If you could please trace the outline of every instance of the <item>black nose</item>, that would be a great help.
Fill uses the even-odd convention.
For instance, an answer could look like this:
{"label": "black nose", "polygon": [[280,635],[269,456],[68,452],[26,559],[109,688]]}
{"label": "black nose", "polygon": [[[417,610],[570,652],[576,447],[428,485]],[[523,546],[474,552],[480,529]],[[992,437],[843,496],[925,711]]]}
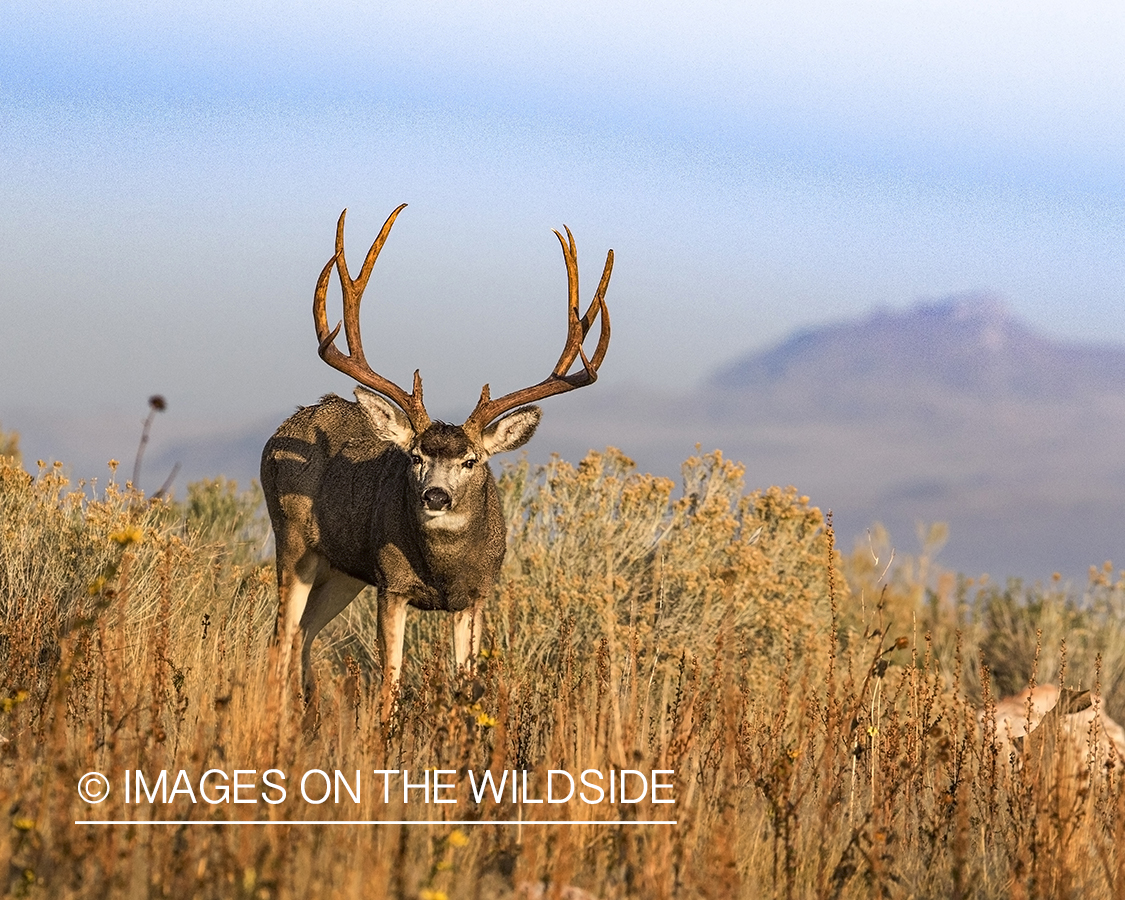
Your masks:
{"label": "black nose", "polygon": [[438,488],[429,488],[422,494],[422,498],[427,509],[435,511],[449,509],[451,506],[451,497],[445,490]]}

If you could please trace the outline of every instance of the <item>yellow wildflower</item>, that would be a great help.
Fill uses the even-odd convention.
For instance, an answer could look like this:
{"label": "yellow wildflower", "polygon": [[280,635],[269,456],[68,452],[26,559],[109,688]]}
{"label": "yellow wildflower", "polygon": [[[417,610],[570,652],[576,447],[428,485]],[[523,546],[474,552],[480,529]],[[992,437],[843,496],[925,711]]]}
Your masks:
{"label": "yellow wildflower", "polygon": [[28,691],[24,690],[20,690],[13,696],[0,699],[0,710],[6,713],[10,712],[13,708],[27,700],[30,695]]}
{"label": "yellow wildflower", "polygon": [[124,547],[137,543],[143,543],[143,532],[138,526],[128,526],[121,530],[110,534],[110,539]]}

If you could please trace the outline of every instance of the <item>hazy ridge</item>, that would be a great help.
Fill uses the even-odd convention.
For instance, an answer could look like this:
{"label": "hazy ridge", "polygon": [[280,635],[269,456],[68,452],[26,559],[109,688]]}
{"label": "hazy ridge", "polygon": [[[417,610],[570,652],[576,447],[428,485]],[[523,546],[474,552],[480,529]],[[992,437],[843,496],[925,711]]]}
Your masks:
{"label": "hazy ridge", "polygon": [[1115,523],[1125,503],[1125,347],[1052,339],[1014,318],[1003,304],[990,296],[964,296],[893,311],[879,310],[861,319],[804,330],[777,345],[731,360],[688,396],[674,400],[643,396],[587,400],[587,408],[544,417],[549,444],[570,455],[567,435],[584,422],[583,439],[599,432],[631,449],[641,465],[668,473],[696,441],[746,463],[748,485],[795,484],[823,508],[833,508],[840,535],[849,545],[875,520],[887,524],[900,551],[917,550],[916,522],[948,521],[952,535],[939,561],[963,572],[1043,578],[1056,571],[1081,580],[1090,565],[1124,558]]}

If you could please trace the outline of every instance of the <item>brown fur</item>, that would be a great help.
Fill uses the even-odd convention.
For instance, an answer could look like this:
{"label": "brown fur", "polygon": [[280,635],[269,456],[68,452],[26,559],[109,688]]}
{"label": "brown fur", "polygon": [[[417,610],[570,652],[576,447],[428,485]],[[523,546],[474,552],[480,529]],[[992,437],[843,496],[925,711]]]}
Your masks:
{"label": "brown fur", "polygon": [[[479,644],[479,610],[494,588],[506,550],[506,529],[495,479],[486,461],[490,453],[514,448],[529,439],[539,419],[538,408],[528,406],[499,419],[474,445],[462,427],[434,422],[418,437],[401,416],[406,448],[378,433],[379,425],[362,405],[330,394],[313,406],[301,408],[281,425],[262,451],[261,480],[276,540],[280,602],[301,604],[302,609],[282,610],[278,623],[278,639],[291,642],[297,618],[305,641],[303,656],[307,692],[313,689],[308,650],[314,637],[367,583],[378,588],[380,604],[380,645],[389,682],[398,677],[395,647],[387,645],[382,619],[402,606],[476,615],[472,646]],[[442,484],[453,502],[446,520],[426,513],[421,483],[411,459],[415,453],[425,458],[434,478],[449,475]],[[307,602],[298,588],[308,585]],[[466,455],[477,464],[464,467]]]}
{"label": "brown fur", "polygon": [[[1026,779],[1051,789],[1062,808],[1069,809],[1088,793],[1085,789],[1091,777],[1099,771],[1119,768],[1125,761],[1125,730],[1105,712],[1103,700],[1087,691],[1073,691],[1046,684],[1026,689],[1017,695],[998,701],[994,708],[994,731],[986,728],[995,742],[998,760],[1004,771],[1011,772],[1013,767],[1027,767]],[[989,710],[981,710],[978,717],[987,727]]]}

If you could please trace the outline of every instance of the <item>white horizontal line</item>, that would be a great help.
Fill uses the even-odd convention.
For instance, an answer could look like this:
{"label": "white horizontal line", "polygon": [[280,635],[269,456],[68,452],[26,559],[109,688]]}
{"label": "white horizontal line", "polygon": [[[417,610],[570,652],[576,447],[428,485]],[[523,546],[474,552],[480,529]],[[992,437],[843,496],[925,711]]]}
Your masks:
{"label": "white horizontal line", "polygon": [[296,821],[288,820],[75,820],[74,825],[190,825],[213,826],[236,825],[266,826],[277,825],[435,825],[458,826],[504,825],[631,825],[678,825],[678,820],[300,820]]}

